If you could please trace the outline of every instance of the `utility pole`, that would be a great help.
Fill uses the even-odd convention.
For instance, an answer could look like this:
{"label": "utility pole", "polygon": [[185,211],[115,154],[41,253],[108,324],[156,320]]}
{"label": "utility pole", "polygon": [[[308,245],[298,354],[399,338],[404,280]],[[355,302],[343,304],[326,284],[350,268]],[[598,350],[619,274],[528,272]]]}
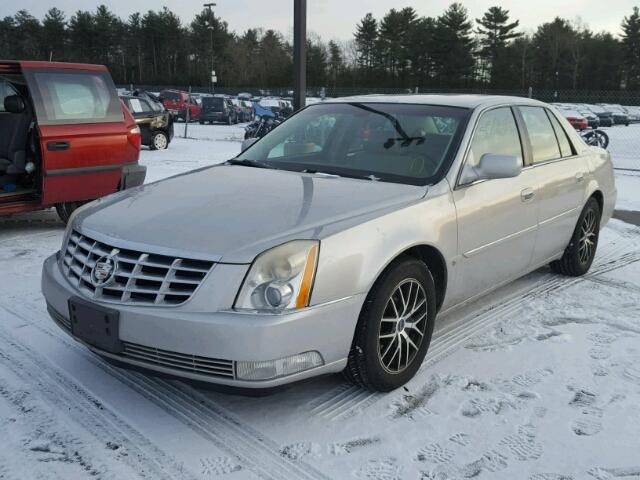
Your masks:
{"label": "utility pole", "polygon": [[296,111],[304,107],[306,102],[306,30],[307,0],[294,0],[294,43],[293,47],[294,61],[294,110]]}
{"label": "utility pole", "polygon": [[217,3],[206,3],[202,5],[209,10],[209,17],[210,27],[209,25],[210,33],[210,39],[211,61],[211,67],[209,72],[211,79],[211,93],[215,92],[214,91],[214,22],[215,18],[213,10]]}

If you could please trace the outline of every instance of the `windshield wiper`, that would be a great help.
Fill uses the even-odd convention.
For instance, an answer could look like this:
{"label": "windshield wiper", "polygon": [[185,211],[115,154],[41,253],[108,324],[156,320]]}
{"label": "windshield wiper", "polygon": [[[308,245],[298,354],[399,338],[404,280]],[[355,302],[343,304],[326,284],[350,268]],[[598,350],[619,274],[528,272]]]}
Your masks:
{"label": "windshield wiper", "polygon": [[255,160],[245,159],[231,159],[224,163],[230,165],[236,165],[257,168],[272,169],[276,169],[278,168],[269,164]]}
{"label": "windshield wiper", "polygon": [[348,178],[361,179],[373,181],[377,181],[381,179],[372,174],[370,175],[347,174],[343,173],[338,173],[331,171],[326,171],[314,169],[306,169],[301,171],[303,173],[314,174],[333,177],[341,177]]}

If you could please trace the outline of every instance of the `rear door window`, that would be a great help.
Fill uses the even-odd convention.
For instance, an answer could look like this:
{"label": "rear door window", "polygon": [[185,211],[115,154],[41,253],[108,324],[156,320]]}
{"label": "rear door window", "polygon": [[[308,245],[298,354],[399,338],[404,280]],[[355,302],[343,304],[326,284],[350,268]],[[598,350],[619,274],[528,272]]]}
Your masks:
{"label": "rear door window", "polygon": [[540,107],[533,107],[523,106],[518,108],[520,108],[529,136],[531,144],[534,164],[561,158],[561,152],[555,132],[544,108]]}
{"label": "rear door window", "polygon": [[104,72],[74,71],[62,71],[45,69],[29,72],[28,77],[34,100],[38,121],[42,125],[93,123],[118,122],[123,121],[123,115],[113,83],[109,75]]}

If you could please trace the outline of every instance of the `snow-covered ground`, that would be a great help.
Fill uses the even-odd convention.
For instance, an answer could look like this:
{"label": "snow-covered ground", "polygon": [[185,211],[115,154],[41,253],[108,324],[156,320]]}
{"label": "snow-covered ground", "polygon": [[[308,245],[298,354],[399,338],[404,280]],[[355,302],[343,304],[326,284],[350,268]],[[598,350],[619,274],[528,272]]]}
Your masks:
{"label": "snow-covered ground", "polygon": [[[49,320],[39,288],[40,267],[44,258],[58,249],[64,229],[51,211],[0,219],[0,439],[0,479],[62,478],[237,479],[451,479],[470,478],[538,480],[640,478],[640,229],[615,220],[603,231],[593,271],[581,279],[563,278],[543,269],[497,291],[486,298],[439,318],[431,348],[420,374],[404,388],[388,394],[372,394],[345,383],[340,376],[313,379],[267,397],[253,398],[219,393],[112,367],[71,340]],[[189,125],[189,139],[182,139],[184,124],[176,125],[176,137],[167,152],[143,151],[141,161],[148,166],[148,181],[224,160],[239,150],[241,127]],[[618,176],[622,204],[629,209],[640,203],[640,177]],[[612,137],[612,151],[626,147]],[[632,126],[624,131],[625,138],[640,129]]]}

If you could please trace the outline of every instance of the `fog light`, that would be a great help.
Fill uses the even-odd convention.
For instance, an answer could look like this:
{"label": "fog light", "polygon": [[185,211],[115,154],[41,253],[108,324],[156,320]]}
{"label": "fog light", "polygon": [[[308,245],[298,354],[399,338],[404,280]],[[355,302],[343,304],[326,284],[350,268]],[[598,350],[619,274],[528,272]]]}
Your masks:
{"label": "fog light", "polygon": [[275,360],[269,361],[240,361],[236,362],[236,375],[237,379],[250,381],[261,380],[270,380],[298,373],[320,366],[324,364],[322,357],[318,352],[312,351],[290,356]]}

